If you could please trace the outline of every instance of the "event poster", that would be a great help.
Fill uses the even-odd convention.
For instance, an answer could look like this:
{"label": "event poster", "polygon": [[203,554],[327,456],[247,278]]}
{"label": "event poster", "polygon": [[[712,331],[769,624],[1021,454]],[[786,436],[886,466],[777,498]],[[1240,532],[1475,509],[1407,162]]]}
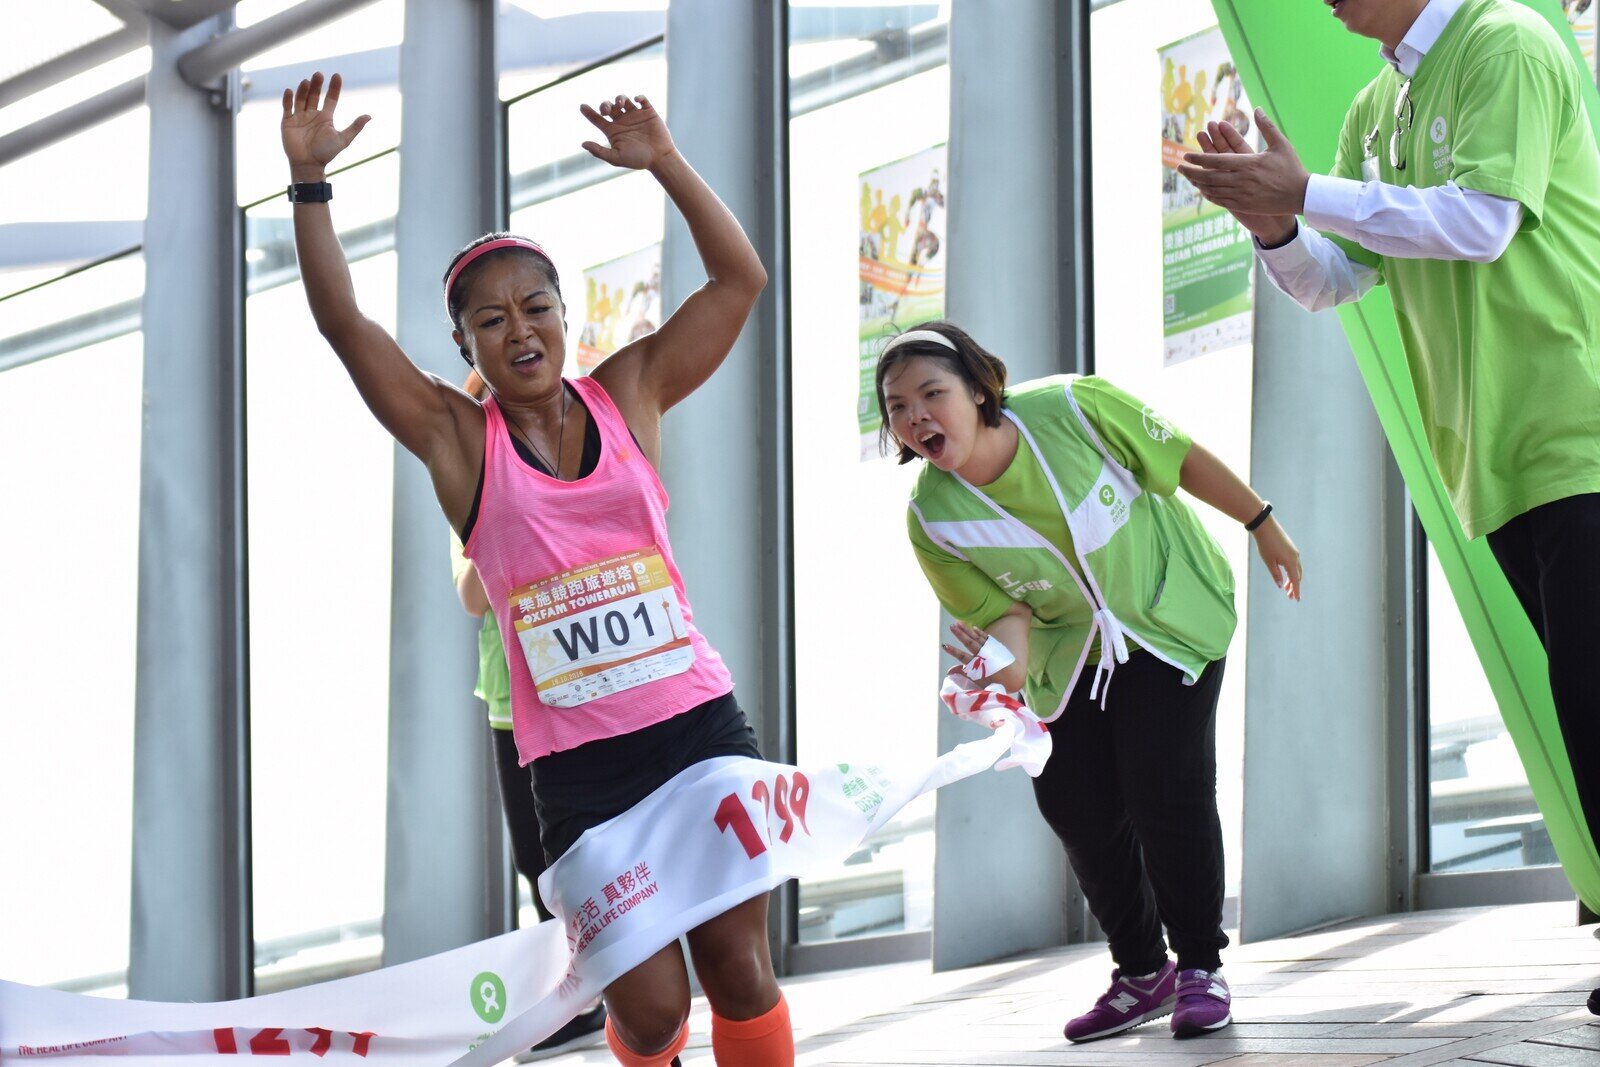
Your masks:
{"label": "event poster", "polygon": [[878,441],[881,424],[875,393],[875,370],[879,352],[890,337],[917,324],[944,316],[947,146],[940,144],[898,161],[863,172],[860,176],[858,415],[861,460],[879,457]]}
{"label": "event poster", "polygon": [[1220,30],[1215,27],[1160,49],[1162,144],[1162,218],[1165,366],[1251,342],[1253,255],[1249,233],[1224,210],[1205,201],[1177,169],[1185,152],[1200,150],[1197,137],[1209,121],[1229,121],[1255,145],[1254,115]]}
{"label": "event poster", "polygon": [[1600,11],[1600,4],[1593,0],[1562,0],[1562,8],[1573,31],[1581,52],[1591,71],[1596,71],[1596,37],[1597,15]]}
{"label": "event poster", "polygon": [[579,336],[577,359],[580,373],[587,374],[616,349],[657,329],[661,321],[661,243],[657,243],[583,270],[586,315]]}

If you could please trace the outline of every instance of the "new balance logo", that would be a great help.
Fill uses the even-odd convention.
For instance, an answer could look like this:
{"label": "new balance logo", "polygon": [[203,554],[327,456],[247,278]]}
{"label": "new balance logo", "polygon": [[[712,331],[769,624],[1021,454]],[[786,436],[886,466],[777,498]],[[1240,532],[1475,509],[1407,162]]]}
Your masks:
{"label": "new balance logo", "polygon": [[1214,980],[1210,985],[1207,991],[1209,995],[1219,998],[1224,999],[1228,998],[1229,992],[1226,987]]}
{"label": "new balance logo", "polygon": [[1139,998],[1131,992],[1124,991],[1111,1001],[1109,1006],[1125,1014],[1139,1003]]}

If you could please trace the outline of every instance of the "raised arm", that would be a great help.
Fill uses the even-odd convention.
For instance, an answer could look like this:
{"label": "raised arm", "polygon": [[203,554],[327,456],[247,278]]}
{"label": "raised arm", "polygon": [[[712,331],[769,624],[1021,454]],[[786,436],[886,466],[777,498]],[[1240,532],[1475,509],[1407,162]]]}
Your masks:
{"label": "raised arm", "polygon": [[582,113],[608,138],[608,146],[586,141],[583,147],[597,157],[620,168],[649,169],[685,220],[707,273],[707,282],[683,302],[653,334],[625,346],[606,360],[595,372],[637,430],[644,428],[706,381],[727,357],[768,277],[751,243],[732,213],[678,152],[664,123],[645,97],[618,97],[595,110],[585,105]]}
{"label": "raised arm", "polygon": [[[296,248],[305,290],[315,323],[345,367],[369,409],[396,440],[432,468],[461,441],[463,419],[475,411],[476,403],[453,386],[417,368],[384,329],[365,316],[358,306],[346,258],[337,237],[328,203],[299,203],[293,207]],[[328,80],[326,98],[322,97],[323,77],[320,72],[283,95],[282,141],[294,183],[323,182],[328,164],[353,141],[370,119],[364,114],[340,131],[332,119],[342,87],[338,73]]]}

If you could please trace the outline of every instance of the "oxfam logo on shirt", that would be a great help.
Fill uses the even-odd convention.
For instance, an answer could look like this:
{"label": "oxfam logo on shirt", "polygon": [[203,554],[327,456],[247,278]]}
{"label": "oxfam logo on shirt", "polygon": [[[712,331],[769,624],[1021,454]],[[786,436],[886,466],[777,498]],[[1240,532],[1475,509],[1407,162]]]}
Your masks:
{"label": "oxfam logo on shirt", "polygon": [[1448,136],[1448,125],[1444,116],[1438,116],[1433,121],[1430,128],[1430,136],[1435,144],[1442,144]]}
{"label": "oxfam logo on shirt", "polygon": [[497,1023],[503,1019],[506,1011],[506,991],[502,979],[494,972],[482,972],[472,979],[469,994],[473,1009],[484,1022],[491,1024]]}
{"label": "oxfam logo on shirt", "polygon": [[1164,444],[1173,437],[1175,432],[1171,423],[1152,408],[1145,406],[1142,412],[1142,421],[1143,427],[1150,438],[1159,444]]}
{"label": "oxfam logo on shirt", "polygon": [[1101,487],[1098,494],[1100,500],[1103,505],[1110,507],[1116,502],[1116,493],[1114,488],[1109,484]]}

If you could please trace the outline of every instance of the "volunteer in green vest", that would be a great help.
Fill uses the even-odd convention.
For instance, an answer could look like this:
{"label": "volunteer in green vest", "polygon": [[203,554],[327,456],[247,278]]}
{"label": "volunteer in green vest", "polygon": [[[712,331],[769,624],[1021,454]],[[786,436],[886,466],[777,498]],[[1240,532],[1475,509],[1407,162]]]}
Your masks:
{"label": "volunteer in green vest", "polygon": [[[1177,1037],[1213,1032],[1231,1022],[1229,988],[1220,974],[1225,864],[1216,799],[1215,727],[1224,659],[1235,628],[1234,579],[1223,553],[1188,505],[1173,494],[1180,487],[1248,527],[1277,585],[1298,600],[1302,575],[1299,554],[1265,502],[1222,463],[1159,414],[1099,377],[1055,376],[1006,389],[1006,366],[957,326],[933,321],[890,340],[880,356],[875,377],[886,442],[898,449],[900,463],[925,460],[910,500],[908,530],[917,559],[970,652],[987,632],[1015,653],[1016,663],[987,680],[1024,693],[1031,710],[1052,724],[1053,756],[1033,785],[1041,813],[1062,842],[1093,914],[1107,934],[1115,966],[1110,987],[1089,1012],[1066,1023],[1065,1034],[1073,1042],[1099,1039],[1169,1014]],[[1178,960],[1168,959],[1163,924]]]}
{"label": "volunteer in green vest", "polygon": [[[1557,32],[1536,11],[1511,0],[1337,0],[1330,11],[1349,31],[1380,41],[1384,66],[1355,99],[1341,132],[1333,175],[1309,175],[1280,131],[1257,113],[1268,149],[1257,154],[1231,130],[1212,125],[1182,170],[1207,198],[1228,209],[1255,234],[1259,255],[1273,282],[1311,311],[1357,299],[1379,282],[1389,287],[1430,448],[1467,537],[1485,537],[1546,648],[1557,716],[1590,836],[1600,840],[1600,677],[1592,669],[1595,611],[1600,608],[1600,349],[1600,155],[1585,104],[1584,76]],[[1589,1007],[1600,1015],[1600,988]]]}

